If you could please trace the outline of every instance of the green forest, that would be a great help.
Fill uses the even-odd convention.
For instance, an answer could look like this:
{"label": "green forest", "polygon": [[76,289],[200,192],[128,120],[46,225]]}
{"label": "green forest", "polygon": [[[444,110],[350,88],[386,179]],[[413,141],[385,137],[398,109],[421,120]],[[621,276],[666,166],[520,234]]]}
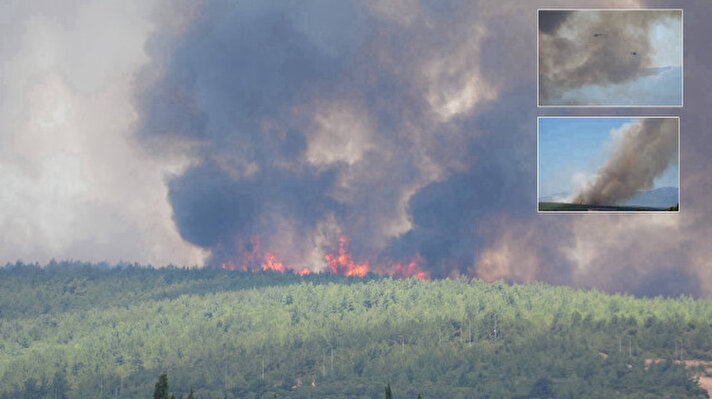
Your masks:
{"label": "green forest", "polygon": [[681,398],[708,398],[708,394],[697,382],[712,375],[712,302],[689,298],[643,298],[540,284],[486,283],[477,279],[399,280],[369,274],[363,278],[318,274],[300,276],[291,274],[233,272],[214,269],[156,268],[125,264],[116,265],[53,261],[48,265],[14,263],[0,269],[0,398],[151,398],[156,394],[198,398],[392,398]]}

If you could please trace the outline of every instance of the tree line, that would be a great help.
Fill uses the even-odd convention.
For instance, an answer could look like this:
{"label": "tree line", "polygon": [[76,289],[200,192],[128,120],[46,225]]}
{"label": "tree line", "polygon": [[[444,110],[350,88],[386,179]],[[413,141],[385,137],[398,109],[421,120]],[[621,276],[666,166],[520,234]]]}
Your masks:
{"label": "tree line", "polygon": [[707,370],[685,367],[679,360],[712,361],[712,303],[688,298],[641,298],[538,284],[510,284],[461,279],[427,281],[369,277],[363,279],[326,275],[299,276],[275,273],[242,273],[210,269],[150,268],[134,265],[94,265],[75,262],[60,262],[47,266],[12,264],[0,270],[0,398],[144,398],[156,391],[156,377],[165,374],[171,378],[171,394],[207,398],[383,398],[386,385],[400,397],[581,398],[707,397],[694,378]]}

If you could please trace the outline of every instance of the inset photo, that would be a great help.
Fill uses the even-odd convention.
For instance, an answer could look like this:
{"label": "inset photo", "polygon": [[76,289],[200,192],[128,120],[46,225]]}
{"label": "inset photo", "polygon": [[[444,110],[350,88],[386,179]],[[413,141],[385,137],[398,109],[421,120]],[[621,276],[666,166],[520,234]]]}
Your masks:
{"label": "inset photo", "polygon": [[638,9],[634,10],[538,10],[538,106],[625,106],[678,107],[683,105],[683,10],[653,9]]}
{"label": "inset photo", "polygon": [[538,117],[538,137],[537,206],[538,212],[679,212],[679,117]]}

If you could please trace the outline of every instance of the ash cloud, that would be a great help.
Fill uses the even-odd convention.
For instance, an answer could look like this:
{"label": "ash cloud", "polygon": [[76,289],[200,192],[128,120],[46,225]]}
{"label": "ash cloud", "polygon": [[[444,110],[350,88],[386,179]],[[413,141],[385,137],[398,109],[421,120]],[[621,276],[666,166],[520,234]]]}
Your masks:
{"label": "ash cloud", "polygon": [[598,11],[591,10],[566,12],[542,10],[540,17],[539,52],[539,87],[540,103],[544,105],[556,105],[561,103],[563,95],[570,90],[587,86],[602,86],[622,84],[652,74],[654,55],[656,48],[668,44],[651,42],[650,32],[656,24],[672,18],[680,18],[680,11],[656,10]]}
{"label": "ash cloud", "polygon": [[[339,236],[347,235],[356,260],[375,260],[419,257],[420,248],[397,244],[422,218],[412,213],[411,201],[424,187],[453,175],[496,177],[468,171],[471,161],[468,149],[477,133],[471,115],[476,106],[495,99],[495,86],[485,81],[478,60],[487,29],[483,24],[472,24],[478,13],[495,16],[505,11],[479,5],[463,11],[451,6],[434,6],[402,3],[383,8],[361,3],[341,3],[327,7],[319,1],[293,6],[278,2],[212,3],[201,6],[186,6],[187,13],[154,34],[146,48],[152,60],[137,77],[138,139],[159,157],[168,152],[179,152],[192,159],[192,166],[167,182],[176,225],[184,239],[211,252],[210,266],[241,257],[243,244],[259,237],[261,247],[275,253],[284,263],[324,268],[323,254],[336,248]],[[471,263],[472,237],[462,237],[462,252]],[[429,257],[435,264],[448,253],[432,250]],[[408,19],[401,19],[403,7],[410,9]],[[446,39],[437,33],[447,28],[451,34]],[[409,251],[397,251],[395,247],[408,247]],[[432,211],[418,208],[415,213]]]}
{"label": "ash cloud", "polygon": [[539,10],[539,32],[549,34],[555,33],[558,29],[574,11],[560,10]]}
{"label": "ash cloud", "polygon": [[[207,266],[235,259],[259,236],[259,245],[285,262],[321,269],[324,253],[338,248],[338,236],[347,234],[355,261],[369,260],[375,268],[382,259],[415,259],[433,278],[463,275],[512,281],[538,281],[651,295],[660,287],[657,277],[678,269],[676,285],[667,291],[711,295],[706,285],[686,286],[685,281],[712,281],[709,252],[694,236],[709,230],[707,201],[686,201],[682,214],[659,218],[643,214],[633,222],[614,218],[540,218],[534,211],[536,183],[535,94],[536,47],[531,38],[536,29],[535,10],[544,3],[522,7],[519,2],[400,2],[385,3],[305,2],[299,8],[276,2],[218,2],[173,6],[181,15],[160,23],[146,48],[150,61],[136,79],[137,138],[157,159],[173,152],[190,159],[190,168],[172,176],[167,183],[175,221],[182,238],[212,253]],[[710,175],[705,157],[685,166],[701,195],[706,193]],[[710,118],[704,112],[690,113],[685,131],[700,132]],[[706,91],[694,87],[686,94],[694,112],[693,98],[705,99]],[[709,147],[709,139],[695,132],[696,148]],[[563,32],[575,16],[567,16],[553,32]],[[596,7],[620,6],[620,1],[596,3]]]}
{"label": "ash cloud", "polygon": [[[168,197],[174,212],[174,219],[182,237],[189,242],[210,250],[212,265],[227,261],[240,261],[250,242],[259,241],[263,247],[278,246],[275,242],[279,238],[278,256],[291,254],[290,262],[302,263],[307,261],[308,240],[293,244],[297,239],[314,235],[319,223],[326,215],[340,213],[339,204],[330,195],[343,164],[337,163],[321,168],[304,161],[308,146],[305,130],[309,127],[294,111],[294,105],[310,101],[309,92],[319,85],[333,85],[342,72],[343,62],[297,25],[306,21],[293,16],[298,10],[280,7],[275,3],[246,3],[238,6],[229,2],[213,2],[203,5],[186,7],[182,29],[159,31],[146,46],[152,60],[137,77],[138,82],[136,100],[140,115],[137,131],[138,138],[160,156],[168,151],[184,151],[192,160],[192,165],[182,174],[172,177],[168,183]],[[336,37],[338,44],[348,46],[350,37]],[[343,18],[338,12],[324,18]]]}
{"label": "ash cloud", "polygon": [[[712,250],[703,237],[712,236],[712,207],[710,114],[704,105],[712,103],[708,41],[712,10],[704,0],[684,0],[686,20],[685,108],[665,113],[681,115],[683,211],[674,215],[540,217],[535,212],[535,116],[551,112],[535,109],[536,7],[577,7],[580,2],[463,2],[401,0],[389,2],[257,2],[144,2],[140,6],[93,0],[66,3],[10,1],[10,13],[0,13],[0,30],[7,43],[1,48],[0,121],[0,224],[8,232],[0,244],[2,260],[48,261],[51,257],[187,265],[240,260],[241,253],[257,246],[274,254],[281,262],[319,269],[324,253],[337,249],[339,235],[349,235],[353,258],[389,270],[383,260],[416,259],[419,266],[434,277],[465,275],[491,280],[538,281],[652,296],[686,294],[712,298]],[[591,3],[592,8],[664,6],[668,3],[612,0]],[[543,36],[564,35],[576,19],[574,14],[545,26]],[[661,111],[611,110],[612,114],[656,115]]]}
{"label": "ash cloud", "polygon": [[586,186],[583,190],[576,195],[573,202],[583,204],[606,205],[615,205],[623,202],[643,190],[648,190],[653,188],[654,179],[663,173],[677,155],[678,135],[678,120],[671,118],[651,118],[639,120],[623,126],[618,131],[614,132],[617,137],[615,147],[612,154],[598,170],[594,181]]}

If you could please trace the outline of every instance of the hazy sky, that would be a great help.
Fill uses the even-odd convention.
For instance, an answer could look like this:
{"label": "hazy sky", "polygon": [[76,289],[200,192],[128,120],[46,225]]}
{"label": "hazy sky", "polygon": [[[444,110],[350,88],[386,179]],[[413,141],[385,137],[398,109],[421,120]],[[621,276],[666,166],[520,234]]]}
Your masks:
{"label": "hazy sky", "polygon": [[[209,266],[241,258],[247,245],[257,239],[282,262],[324,269],[324,254],[338,248],[339,236],[348,236],[355,260],[369,261],[375,270],[392,260],[415,259],[435,277],[463,275],[514,281],[544,280],[551,283],[650,294],[659,276],[677,270],[676,286],[693,295],[712,296],[712,251],[704,238],[712,235],[712,168],[708,155],[712,153],[709,38],[712,9],[706,0],[681,1],[685,14],[685,108],[598,110],[593,115],[679,115],[681,119],[681,214],[622,217],[543,217],[535,213],[537,115],[592,115],[587,109],[537,109],[537,7],[576,7],[580,1],[307,1],[303,2],[261,1],[15,1],[0,2],[0,262],[70,259]],[[587,7],[638,7],[663,3],[613,0],[588,2]]]}
{"label": "hazy sky", "polygon": [[630,106],[637,105],[658,106],[682,103],[682,67],[668,67],[655,70],[651,75],[643,76],[631,81],[614,85],[587,85],[561,93],[561,103],[578,104],[582,103],[589,104],[619,106]]}
{"label": "hazy sky", "polygon": [[[539,118],[539,198],[563,193],[571,195],[585,182],[595,176],[596,172],[611,154],[615,147],[615,132],[625,125],[632,122],[637,118]],[[676,156],[666,170],[654,180],[654,188],[665,187],[678,187],[678,164]]]}

